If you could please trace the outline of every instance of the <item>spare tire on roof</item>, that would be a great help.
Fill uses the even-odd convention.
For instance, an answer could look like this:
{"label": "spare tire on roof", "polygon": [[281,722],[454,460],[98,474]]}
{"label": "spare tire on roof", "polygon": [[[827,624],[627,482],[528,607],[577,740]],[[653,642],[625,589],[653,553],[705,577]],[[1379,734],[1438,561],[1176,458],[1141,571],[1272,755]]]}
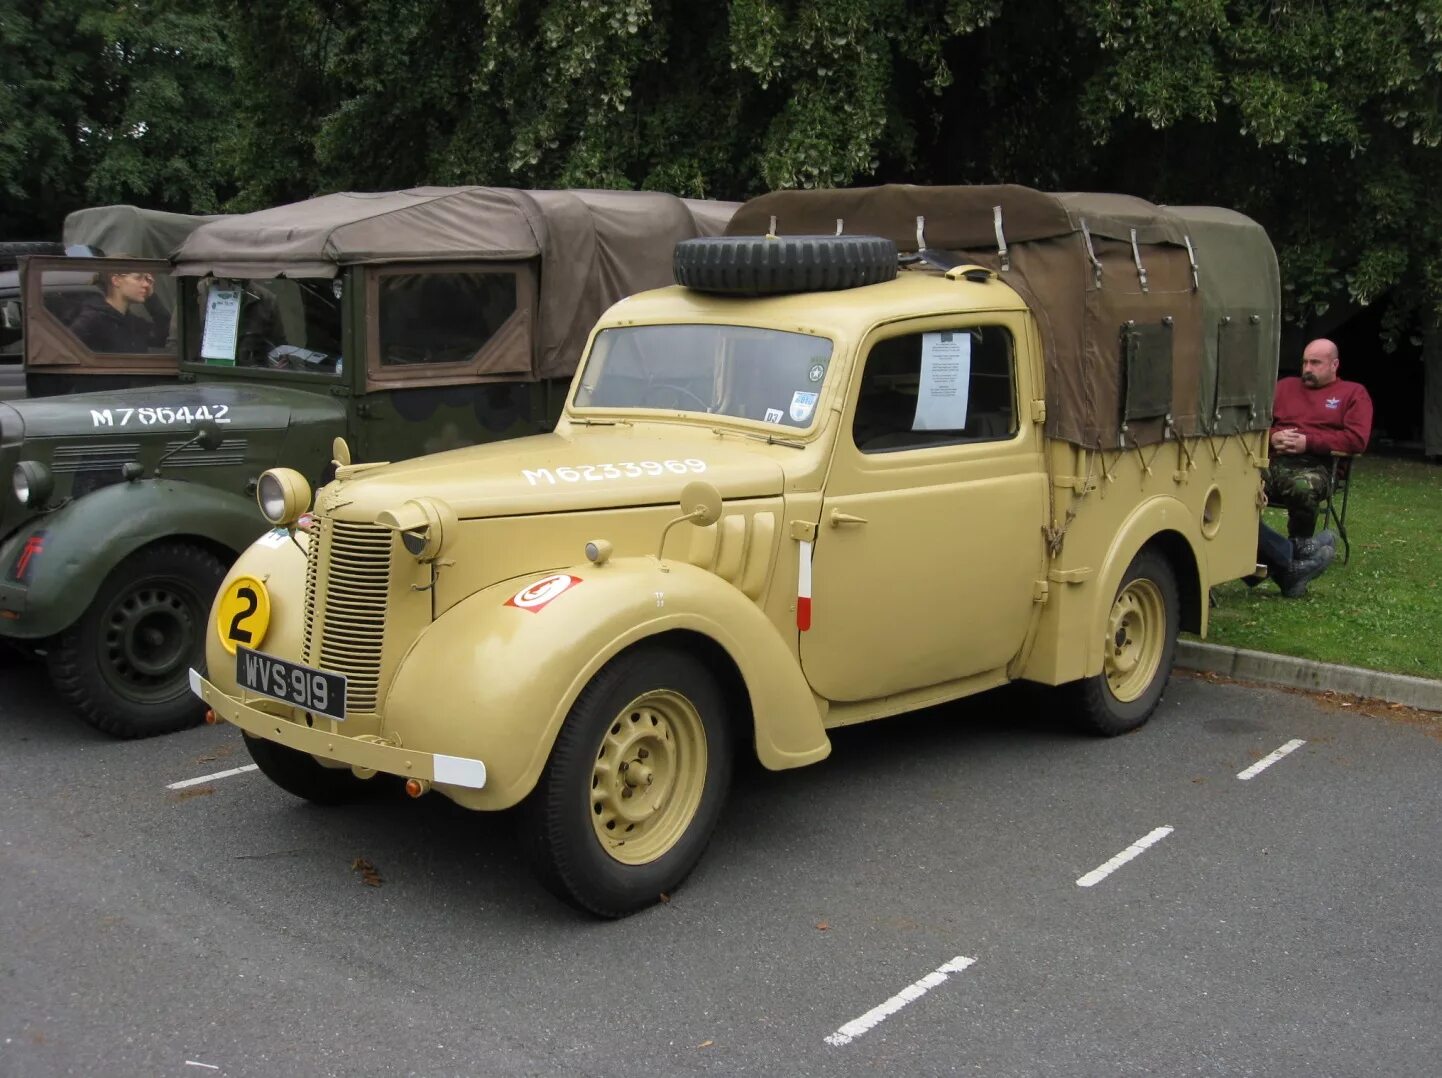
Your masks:
{"label": "spare tire on roof", "polygon": [[66,254],[64,244],[48,241],[0,241],[0,270],[11,270],[17,267],[19,257],[45,255],[61,255]]}
{"label": "spare tire on roof", "polygon": [[744,295],[775,294],[846,289],[892,280],[897,274],[897,247],[891,240],[873,236],[854,235],[824,236],[726,236],[691,239],[677,243],[674,259],[675,280],[679,284],[698,291]]}

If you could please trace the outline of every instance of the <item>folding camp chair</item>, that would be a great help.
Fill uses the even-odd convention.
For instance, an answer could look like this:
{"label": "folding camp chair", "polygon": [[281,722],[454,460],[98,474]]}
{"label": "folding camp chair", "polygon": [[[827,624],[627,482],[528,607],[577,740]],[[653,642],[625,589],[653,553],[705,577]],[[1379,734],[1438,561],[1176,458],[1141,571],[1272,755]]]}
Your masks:
{"label": "folding camp chair", "polygon": [[1344,565],[1350,558],[1350,546],[1346,525],[1348,499],[1357,455],[1334,450],[1331,454],[1332,462],[1327,494],[1321,508],[1323,514],[1322,527],[1332,526],[1342,543],[1344,552]]}

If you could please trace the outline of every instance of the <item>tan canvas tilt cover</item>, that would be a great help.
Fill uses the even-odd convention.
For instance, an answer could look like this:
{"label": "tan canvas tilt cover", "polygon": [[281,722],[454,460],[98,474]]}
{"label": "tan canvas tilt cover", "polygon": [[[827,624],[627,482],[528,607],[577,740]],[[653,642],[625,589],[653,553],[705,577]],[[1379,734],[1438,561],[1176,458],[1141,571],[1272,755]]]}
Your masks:
{"label": "tan canvas tilt cover", "polygon": [[192,215],[145,209],[129,205],[112,205],[76,210],[66,216],[61,237],[66,245],[85,245],[98,247],[108,255],[124,255],[139,258],[169,258],[187,236],[202,224],[222,219],[222,215]]}
{"label": "tan canvas tilt cover", "polygon": [[846,234],[884,235],[905,252],[918,251],[918,217],[927,249],[949,252],[995,271],[1028,302],[1038,321],[1047,357],[1047,435],[1096,449],[1152,444],[1168,438],[1267,428],[1278,359],[1280,283],[1274,250],[1261,227],[1239,213],[1207,207],[1163,208],[1130,196],[1111,194],[1049,194],[1014,185],[935,187],[891,185],[863,189],[776,192],[751,200],[738,209],[726,231],[734,236],[766,234],[774,218],[777,235],[833,234],[839,219]]}
{"label": "tan canvas tilt cover", "polygon": [[679,240],[720,233],[736,204],[693,202],[664,193],[590,190],[542,191],[479,187],[430,187],[383,193],[339,193],[214,222],[193,232],[176,254],[177,276],[330,277],[351,265],[456,261],[539,261],[538,329],[533,356],[533,377],[562,377],[571,374],[591,327],[605,309],[627,295],[672,283],[672,253]]}

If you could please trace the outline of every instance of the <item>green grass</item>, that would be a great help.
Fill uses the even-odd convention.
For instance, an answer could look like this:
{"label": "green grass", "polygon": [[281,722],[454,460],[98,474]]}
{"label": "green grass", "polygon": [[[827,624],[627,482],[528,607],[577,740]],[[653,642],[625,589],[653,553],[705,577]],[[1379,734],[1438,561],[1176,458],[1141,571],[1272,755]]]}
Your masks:
{"label": "green grass", "polygon": [[[1346,519],[1352,550],[1349,564],[1342,564],[1342,550],[1326,572],[1310,584],[1307,598],[1284,600],[1274,582],[1250,590],[1238,580],[1215,588],[1208,640],[1214,643],[1442,680],[1442,465],[1371,455],[1359,460]],[[1285,514],[1267,509],[1268,524],[1285,533]]]}

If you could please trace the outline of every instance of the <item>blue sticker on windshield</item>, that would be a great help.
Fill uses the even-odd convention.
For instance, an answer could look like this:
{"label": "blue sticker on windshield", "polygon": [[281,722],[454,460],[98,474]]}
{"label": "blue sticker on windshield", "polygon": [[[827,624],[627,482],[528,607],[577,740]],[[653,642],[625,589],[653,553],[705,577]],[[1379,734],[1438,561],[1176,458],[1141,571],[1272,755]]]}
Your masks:
{"label": "blue sticker on windshield", "polygon": [[796,391],[793,395],[789,411],[790,418],[795,422],[803,423],[810,419],[819,396],[816,392]]}

